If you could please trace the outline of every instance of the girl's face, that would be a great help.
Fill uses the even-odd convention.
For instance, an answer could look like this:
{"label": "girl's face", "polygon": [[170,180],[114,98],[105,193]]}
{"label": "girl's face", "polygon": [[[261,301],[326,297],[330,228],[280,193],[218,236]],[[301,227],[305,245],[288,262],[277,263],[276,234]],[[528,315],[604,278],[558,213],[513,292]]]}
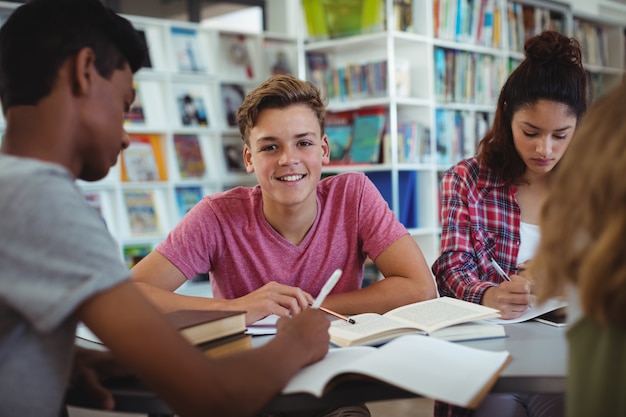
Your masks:
{"label": "girl's face", "polygon": [[572,114],[568,106],[562,103],[548,100],[539,100],[535,105],[527,107],[523,107],[514,113],[511,125],[513,136],[514,145],[518,153],[526,165],[526,177],[533,176],[542,176],[549,173],[563,156],[571,141],[577,122],[576,116]]}

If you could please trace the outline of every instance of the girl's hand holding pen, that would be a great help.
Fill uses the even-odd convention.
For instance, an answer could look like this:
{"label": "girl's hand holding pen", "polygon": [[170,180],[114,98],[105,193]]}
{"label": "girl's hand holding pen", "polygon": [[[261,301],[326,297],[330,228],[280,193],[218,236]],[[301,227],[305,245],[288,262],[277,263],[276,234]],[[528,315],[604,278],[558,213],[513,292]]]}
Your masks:
{"label": "girl's hand holding pen", "polygon": [[532,293],[532,286],[530,282],[522,276],[514,274],[509,276],[492,259],[492,264],[494,268],[504,279],[501,283],[486,290],[483,296],[482,304],[486,306],[499,309],[501,314],[501,319],[513,319],[522,315],[529,307],[535,301],[535,297]]}

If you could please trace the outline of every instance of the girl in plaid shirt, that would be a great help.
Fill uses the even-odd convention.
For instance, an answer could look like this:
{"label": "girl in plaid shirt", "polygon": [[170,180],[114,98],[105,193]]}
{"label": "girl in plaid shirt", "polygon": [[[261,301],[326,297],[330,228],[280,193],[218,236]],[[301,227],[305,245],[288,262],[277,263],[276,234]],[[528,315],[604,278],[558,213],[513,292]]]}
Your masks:
{"label": "girl in plaid shirt", "polygon": [[[441,217],[442,225],[441,254],[432,267],[441,295],[459,298],[499,309],[503,319],[519,318],[534,300],[531,283],[523,277],[523,265],[533,257],[539,239],[538,216],[543,202],[549,194],[550,178],[570,143],[579,118],[586,109],[586,75],[583,68],[580,45],[574,38],[569,38],[554,31],[546,31],[527,40],[525,46],[525,58],[511,74],[501,90],[492,127],[480,142],[476,156],[462,161],[445,173],[441,185]],[[559,395],[529,394],[491,394],[475,412],[436,402],[435,416],[559,416],[563,414],[563,397]],[[503,279],[490,263],[493,258],[510,277],[510,281]]]}

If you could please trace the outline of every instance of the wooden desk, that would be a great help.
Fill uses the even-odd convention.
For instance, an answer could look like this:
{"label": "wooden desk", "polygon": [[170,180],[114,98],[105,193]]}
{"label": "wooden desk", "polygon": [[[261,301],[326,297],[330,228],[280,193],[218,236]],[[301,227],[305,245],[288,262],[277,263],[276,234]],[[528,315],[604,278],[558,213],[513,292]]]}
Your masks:
{"label": "wooden desk", "polygon": [[[466,342],[462,343],[468,346],[494,351],[509,350],[513,359],[494,386],[491,392],[531,392],[564,393],[566,385],[567,346],[565,336],[566,328],[559,328],[535,322],[506,325],[507,338],[503,338]],[[379,383],[362,381],[354,381],[340,386],[321,399],[304,394],[280,395],[271,400],[263,411],[269,413],[309,411],[321,411],[330,407],[385,400],[416,397],[415,394]],[[172,411],[151,392],[134,380],[123,380],[108,385],[116,398],[116,411],[144,413],[153,417],[173,415]],[[70,391],[66,401],[68,405],[90,408],[85,399]],[[267,341],[269,337],[254,337],[254,343],[258,345]]]}

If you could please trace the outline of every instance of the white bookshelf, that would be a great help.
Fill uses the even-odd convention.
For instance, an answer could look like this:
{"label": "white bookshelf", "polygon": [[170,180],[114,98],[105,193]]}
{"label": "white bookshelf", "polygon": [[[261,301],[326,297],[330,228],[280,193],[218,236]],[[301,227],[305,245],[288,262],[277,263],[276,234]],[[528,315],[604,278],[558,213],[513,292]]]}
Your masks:
{"label": "white bookshelf", "polygon": [[[130,135],[157,137],[166,173],[165,177],[154,181],[122,181],[122,165],[118,163],[104,180],[92,183],[79,182],[86,193],[95,193],[100,199],[101,210],[109,228],[121,245],[157,245],[181,218],[175,191],[180,187],[199,187],[204,194],[212,194],[234,186],[256,184],[254,175],[246,174],[235,158],[228,159],[227,155],[240,153],[241,141],[237,127],[228,124],[222,92],[226,85],[237,85],[246,93],[275,71],[285,67],[302,78],[310,78],[306,57],[310,53],[325,54],[329,69],[384,61],[386,76],[384,88],[372,95],[360,94],[330,99],[328,108],[331,113],[383,108],[389,127],[410,121],[430,130],[430,137],[416,158],[406,158],[397,128],[388,129],[380,164],[335,164],[324,168],[325,175],[353,170],[363,171],[374,178],[396,214],[409,222],[407,226],[431,264],[439,253],[439,176],[461,158],[471,155],[477,140],[492,118],[499,89],[509,72],[523,56],[520,49],[522,32],[514,24],[516,7],[544,10],[548,16],[562,20],[561,31],[573,36],[580,22],[600,28],[608,52],[606,61],[585,62],[586,69],[599,81],[599,94],[617,84],[623,77],[626,59],[624,35],[626,3],[615,0],[599,0],[582,10],[574,4],[539,0],[492,0],[493,10],[499,10],[499,26],[494,26],[491,39],[479,41],[469,28],[465,37],[441,30],[442,16],[435,20],[434,0],[410,0],[412,25],[406,30],[395,29],[394,0],[383,0],[387,30],[333,39],[309,39],[300,1],[268,0],[269,21],[272,32],[255,33],[209,28],[195,23],[127,15],[134,26],[145,32],[152,66],[139,71],[135,77],[144,111],[144,122],[125,125]],[[158,233],[132,234],[124,201],[124,191],[147,190],[153,194],[157,213]],[[204,174],[188,178],[179,172],[174,139],[177,135],[197,135],[205,166]],[[450,96],[440,91],[446,76],[437,61],[438,51],[449,51],[461,67],[451,76],[456,79],[462,74],[467,86]],[[183,124],[177,100],[186,91],[202,101],[208,124]],[[462,146],[441,135],[440,113],[464,119],[464,142]],[[177,56],[186,36],[195,50],[193,59]],[[490,70],[470,71],[461,66],[482,61],[489,63]],[[0,18],[15,8],[18,4],[0,1]],[[458,149],[442,158],[437,145]],[[247,56],[238,61],[237,48],[247,50]],[[483,87],[478,94],[469,87],[480,82]],[[439,0],[454,6],[458,0]]]}
{"label": "white bookshelf", "polygon": [[[307,65],[306,55],[311,52],[326,54],[329,69],[369,60],[385,60],[387,64],[386,92],[376,97],[347,97],[329,100],[329,112],[380,106],[386,108],[389,127],[408,120],[418,121],[430,129],[429,153],[417,161],[403,162],[398,156],[398,131],[389,128],[389,157],[378,164],[364,165],[333,165],[323,169],[328,173],[358,170],[367,173],[387,172],[391,192],[387,200],[398,217],[406,195],[416,195],[416,224],[407,225],[431,264],[439,253],[439,179],[442,173],[459,160],[474,154],[475,146],[492,120],[500,88],[510,72],[523,57],[522,48],[524,39],[550,26],[570,36],[574,35],[574,21],[589,22],[601,28],[609,51],[607,61],[600,64],[585,63],[586,70],[602,80],[601,90],[605,91],[618,83],[624,72],[624,31],[626,21],[621,23],[599,15],[592,16],[573,11],[570,4],[553,1],[523,0],[492,0],[493,26],[490,35],[481,40],[466,24],[460,34],[456,32],[456,0],[440,0],[439,4],[449,15],[438,14],[433,0],[411,0],[413,25],[407,32],[394,29],[394,0],[383,0],[387,13],[386,31],[328,39],[308,38],[305,21],[301,53],[304,68],[303,77],[313,80],[315,76]],[[394,86],[399,67],[408,61],[410,86],[408,95],[399,95]],[[450,92],[445,89],[446,71],[453,64],[457,65],[452,75],[458,90]],[[463,143],[454,140],[454,120],[463,120]],[[413,172],[417,179],[410,189],[406,189],[401,177]],[[523,10],[527,12],[526,25],[516,25],[517,19],[523,19]],[[450,56],[449,61],[439,61],[438,55]],[[448,30],[444,23],[449,20],[455,27]],[[474,2],[463,2],[469,5],[468,14]],[[473,67],[482,61],[483,67]],[[483,89],[475,91],[479,83]]]}

